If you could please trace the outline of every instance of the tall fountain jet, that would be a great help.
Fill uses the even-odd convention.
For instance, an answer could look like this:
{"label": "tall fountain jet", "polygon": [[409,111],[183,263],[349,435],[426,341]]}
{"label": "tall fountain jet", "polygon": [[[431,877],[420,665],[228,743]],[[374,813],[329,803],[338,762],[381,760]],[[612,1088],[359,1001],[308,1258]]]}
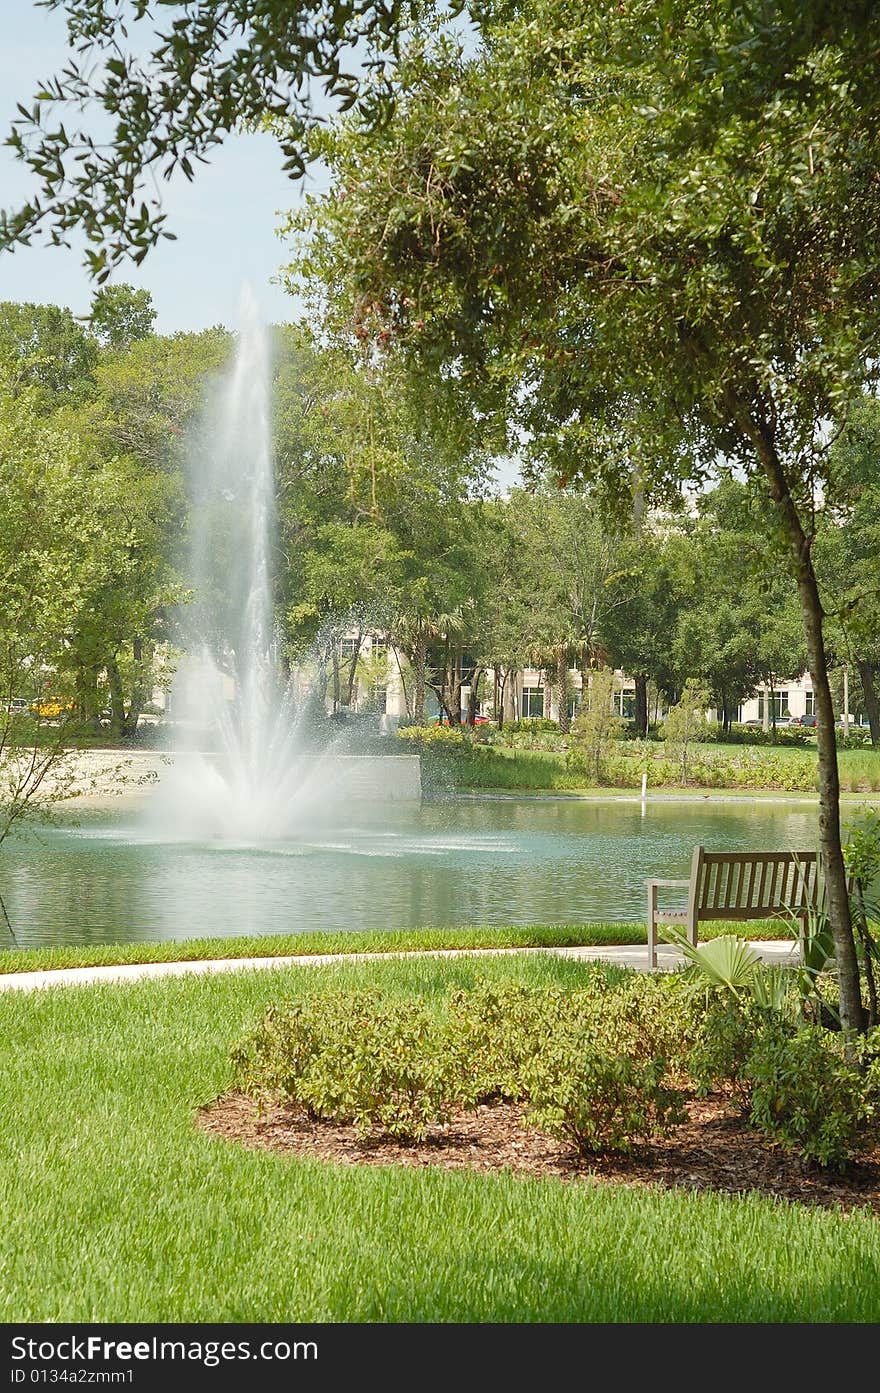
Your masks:
{"label": "tall fountain jet", "polygon": [[[190,557],[192,600],[183,617],[187,652],[174,681],[171,709],[179,732],[173,770],[163,784],[156,808],[166,831],[181,837],[251,843],[283,838],[295,831],[318,796],[327,797],[327,772],[304,747],[291,694],[281,683],[274,636],[273,599],[274,478],[271,421],[269,340],[251,291],[242,294],[239,335],[233,365],[208,414],[208,423],[191,455],[192,535]],[[197,730],[209,748],[193,753],[191,746]]]}

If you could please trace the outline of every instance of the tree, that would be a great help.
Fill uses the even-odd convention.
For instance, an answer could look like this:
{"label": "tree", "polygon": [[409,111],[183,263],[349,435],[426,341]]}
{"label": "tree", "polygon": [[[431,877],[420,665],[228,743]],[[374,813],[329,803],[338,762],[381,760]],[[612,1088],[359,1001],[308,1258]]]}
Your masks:
{"label": "tree", "polygon": [[696,679],[690,678],[685,682],[680,700],[667,710],[663,729],[664,739],[672,756],[679,761],[682,784],[686,786],[692,745],[706,740],[708,735],[705,714],[709,699],[709,693]]}
{"label": "tree", "polygon": [[175,622],[183,593],[180,576],[187,547],[188,514],[184,474],[190,452],[206,447],[199,431],[210,387],[228,363],[232,336],[220,329],[203,333],[145,337],[101,350],[92,375],[92,391],[86,402],[57,410],[52,421],[76,440],[102,486],[93,504],[105,528],[104,567],[90,591],[90,607],[69,639],[68,657],[76,676],[76,695],[82,719],[95,724],[100,711],[109,707],[114,734],[127,737],[135,733],[141,708],[152,696],[165,646],[178,634]]}
{"label": "tree", "polygon": [[0,574],[3,584],[3,602],[0,608],[0,843],[18,820],[45,809],[72,790],[74,775],[64,771],[67,742],[78,725],[71,668],[71,636],[90,621],[95,588],[107,571],[109,538],[99,511],[106,479],[92,468],[76,440],[44,418],[36,392],[12,393],[0,390],[0,506],[5,524],[0,531]]}
{"label": "tree", "polygon": [[357,628],[387,627],[397,651],[407,655],[413,680],[403,675],[409,714],[421,721],[429,684],[458,720],[452,687],[465,681],[462,620],[473,611],[479,552],[477,509],[468,501],[485,467],[473,433],[439,426],[389,365],[382,368],[321,342],[303,328],[276,329],[274,359],[276,469],[280,539],[279,572],[279,618],[294,657],[320,633],[329,665],[350,622]]}
{"label": "tree", "polygon": [[149,337],[156,317],[149,291],[144,289],[138,290],[127,284],[103,285],[93,296],[89,325],[102,347],[127,348],[134,342]]}
{"label": "tree", "polygon": [[77,412],[77,428],[87,432],[92,450],[104,457],[123,454],[136,458],[148,469],[159,469],[170,475],[181,475],[190,449],[199,448],[199,430],[210,392],[231,360],[233,335],[219,326],[199,333],[182,332],[167,336],[152,335],[136,339],[124,347],[109,347],[101,352],[93,371],[95,391],[87,406]]}
{"label": "tree", "polygon": [[834,444],[831,463],[837,480],[836,507],[829,508],[817,544],[817,566],[825,604],[834,621],[832,632],[837,638],[841,657],[854,665],[870,727],[872,744],[880,746],[880,401],[868,396],[852,409],[845,429]]}
{"label": "tree", "polygon": [[591,672],[589,682],[584,691],[581,710],[572,727],[574,753],[582,758],[595,785],[602,784],[605,774],[605,768],[614,740],[619,736],[623,723],[615,713],[613,704],[614,676],[612,669],[600,667]]}
{"label": "tree", "polygon": [[681,652],[674,639],[688,601],[693,597],[693,571],[690,545],[668,519],[647,524],[639,535],[624,537],[619,547],[617,565],[607,582],[611,597],[601,634],[607,659],[636,679],[636,733],[644,738],[648,731],[647,687],[650,680],[670,701],[676,699],[688,670],[693,668],[694,658]]}
{"label": "tree", "polygon": [[[802,625],[796,601],[786,568],[780,564],[779,548],[767,521],[763,500],[756,487],[727,476],[698,499],[699,518],[688,536],[693,569],[690,600],[681,610],[675,642],[682,662],[707,683],[713,702],[721,712],[723,728],[728,729],[736,706],[753,693],[759,681],[765,681],[772,692],[779,679],[798,675],[806,666]],[[772,702],[764,706],[768,725],[776,723],[776,705]]]}
{"label": "tree", "polygon": [[80,404],[93,390],[93,373],[98,357],[98,345],[86,327],[75,319],[70,310],[53,305],[5,302],[0,305],[0,360],[6,389],[14,392],[31,391],[30,404],[46,414],[69,403]]}
{"label": "tree", "polygon": [[825,423],[838,421],[874,371],[880,301],[880,134],[876,121],[880,12],[868,5],[778,4],[758,21],[750,4],[641,0],[623,6],[543,0],[525,16],[504,7],[475,58],[445,46],[418,45],[399,79],[404,96],[387,126],[365,133],[350,121],[319,143],[336,177],[304,260],[353,327],[364,327],[470,409],[502,409],[532,437],[534,452],[561,477],[600,480],[628,513],[634,475],[648,502],[688,481],[703,483],[724,457],[760,483],[797,591],[819,722],[819,833],[845,1031],[862,1030],[864,1019],[840,839],[838,770],[820,597],[813,559],[818,493],[832,491]]}

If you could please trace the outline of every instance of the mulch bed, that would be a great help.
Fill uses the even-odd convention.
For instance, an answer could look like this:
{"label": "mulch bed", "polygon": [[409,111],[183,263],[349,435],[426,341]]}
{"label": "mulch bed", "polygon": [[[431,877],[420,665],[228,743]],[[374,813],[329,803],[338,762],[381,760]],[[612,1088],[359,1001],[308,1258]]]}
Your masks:
{"label": "mulch bed", "polygon": [[578,1157],[567,1145],[523,1125],[521,1105],[500,1103],[456,1115],[444,1126],[433,1129],[423,1142],[410,1145],[385,1137],[358,1140],[353,1127],[310,1120],[300,1108],[280,1104],[259,1113],[250,1099],[232,1093],[199,1110],[197,1124],[206,1131],[246,1146],[337,1163],[468,1169],[490,1173],[504,1170],[521,1175],[643,1186],[652,1185],[731,1194],[755,1192],[813,1206],[850,1210],[866,1206],[880,1216],[880,1148],[857,1159],[841,1176],[790,1156],[749,1130],[735,1104],[727,1099],[693,1099],[687,1104],[688,1120],[667,1136],[642,1147],[633,1156]]}

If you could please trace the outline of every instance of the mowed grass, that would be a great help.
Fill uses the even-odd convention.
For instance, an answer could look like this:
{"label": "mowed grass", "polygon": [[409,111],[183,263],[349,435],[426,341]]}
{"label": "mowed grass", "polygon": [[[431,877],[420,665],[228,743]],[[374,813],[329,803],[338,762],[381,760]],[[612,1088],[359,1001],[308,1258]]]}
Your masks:
{"label": "mowed grass", "polygon": [[[537,791],[583,791],[596,788],[588,773],[568,767],[565,753],[557,750],[537,750],[500,746],[476,747],[458,753],[430,750],[423,762],[423,775],[429,791],[435,784],[438,790],[456,788]],[[732,794],[752,794],[768,791],[806,793],[816,797],[818,764],[815,742],[802,746],[695,744],[692,749],[690,788],[713,788]],[[880,793],[880,750],[868,749],[838,751],[838,761],[841,790],[846,794]],[[632,789],[640,787],[643,765],[632,747],[621,741],[614,752],[617,762],[609,786]],[[668,761],[663,743],[651,746],[652,763],[648,767],[648,789],[677,790],[675,766]]]}
{"label": "mowed grass", "polygon": [[0,1201],[4,1220],[0,1262],[0,1320],[7,1322],[81,1321],[604,1322],[854,1322],[880,1318],[880,1224],[864,1210],[847,1217],[754,1196],[740,1198],[426,1169],[343,1167],[248,1151],[197,1131],[193,1112],[229,1085],[228,1048],[272,1000],[331,986],[374,984],[385,991],[435,993],[485,977],[576,984],[590,968],[541,954],[510,959],[420,959],[389,963],[244,972],[223,977],[6,994],[0,999]]}
{"label": "mowed grass", "polygon": [[[545,926],[472,926],[391,931],[313,932],[299,934],[204,938],[160,942],[95,944],[11,949],[0,952],[0,974],[126,964],[354,953],[389,954],[516,948],[633,945],[647,942],[645,921]],[[788,939],[794,936],[793,925],[785,919],[748,922],[700,924],[700,937],[704,939],[731,932],[754,939]]]}

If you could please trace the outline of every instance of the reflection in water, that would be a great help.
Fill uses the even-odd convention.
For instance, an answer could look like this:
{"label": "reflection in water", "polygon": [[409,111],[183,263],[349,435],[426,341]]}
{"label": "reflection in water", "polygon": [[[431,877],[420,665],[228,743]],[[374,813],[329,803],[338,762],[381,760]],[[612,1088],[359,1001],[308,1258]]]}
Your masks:
{"label": "reflection in water", "polygon": [[637,800],[484,800],[406,806],[384,804],[372,824],[366,809],[346,825],[314,823],[299,839],[256,846],[158,842],[137,827],[103,816],[12,837],[3,848],[3,893],[19,943],[23,945],[153,940],[328,930],[387,929],[462,924],[567,923],[644,919],[645,880],[650,876],[687,876],[694,844],[727,849],[807,849],[816,845],[816,806],[781,802],[649,802],[645,817]]}

